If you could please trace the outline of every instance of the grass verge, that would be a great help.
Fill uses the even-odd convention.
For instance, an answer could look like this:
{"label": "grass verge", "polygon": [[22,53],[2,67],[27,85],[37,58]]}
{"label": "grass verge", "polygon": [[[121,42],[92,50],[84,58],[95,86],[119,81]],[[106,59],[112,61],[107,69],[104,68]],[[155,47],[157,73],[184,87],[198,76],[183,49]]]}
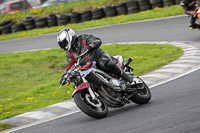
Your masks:
{"label": "grass verge", "polygon": [[75,30],[83,29],[88,28],[100,26],[102,26],[116,24],[133,21],[149,19],[166,17],[171,16],[184,14],[184,12],[181,6],[176,5],[174,6],[162,8],[155,8],[154,10],[150,10],[134,14],[117,16],[115,17],[105,18],[98,20],[89,21],[81,23],[74,24],[70,24],[62,26],[52,27],[48,27],[40,29],[36,29],[28,31],[24,31],[10,34],[2,35],[0,35],[0,40],[7,40],[17,38],[29,37],[31,36],[40,35],[57,32],[65,27],[70,27]]}
{"label": "grass verge", "polygon": [[[53,49],[49,50],[44,50],[32,52],[13,53],[5,54],[0,54],[0,85],[0,120],[19,114],[34,110],[40,108],[63,101],[71,98],[71,94],[73,90],[72,86],[65,86],[61,89],[59,89],[59,81],[62,75],[65,68],[66,59],[65,58],[65,52],[59,49]],[[147,73],[157,69],[179,58],[183,53],[181,48],[170,45],[143,44],[128,45],[105,45],[101,46],[104,50],[112,55],[117,54],[121,55],[125,58],[125,62],[129,57],[134,57],[134,62],[130,65],[135,69],[134,73],[139,76]]]}
{"label": "grass verge", "polygon": [[0,123],[0,132],[4,130],[7,130],[12,128],[16,126],[12,126],[5,123]]}

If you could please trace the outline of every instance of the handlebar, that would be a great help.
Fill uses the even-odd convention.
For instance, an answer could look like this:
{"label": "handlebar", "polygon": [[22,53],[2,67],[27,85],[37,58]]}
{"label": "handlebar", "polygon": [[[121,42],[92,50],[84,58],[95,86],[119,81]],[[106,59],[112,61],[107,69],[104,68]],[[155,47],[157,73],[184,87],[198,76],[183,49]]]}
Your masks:
{"label": "handlebar", "polygon": [[72,66],[70,70],[68,70],[67,74],[63,77],[64,79],[61,84],[59,88],[61,88],[64,83],[65,81],[66,83],[66,81],[71,74],[71,72],[79,66],[81,57],[82,57],[89,52],[89,49],[87,49],[87,50],[83,52],[80,56],[77,57],[77,63],[76,63]]}

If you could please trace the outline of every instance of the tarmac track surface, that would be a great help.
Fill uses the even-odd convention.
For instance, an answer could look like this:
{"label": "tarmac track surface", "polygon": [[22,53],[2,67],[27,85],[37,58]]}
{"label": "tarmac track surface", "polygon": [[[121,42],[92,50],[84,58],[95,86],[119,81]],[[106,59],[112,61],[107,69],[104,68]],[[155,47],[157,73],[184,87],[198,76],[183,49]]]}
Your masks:
{"label": "tarmac track surface", "polygon": [[[76,113],[60,118],[54,120],[29,127],[14,132],[17,133],[69,133],[80,133],[78,132],[87,133],[134,133],[183,133],[200,133],[200,96],[200,71],[199,69],[185,76],[158,86],[151,88],[152,94],[152,99],[150,103],[145,105],[140,106],[135,104],[132,104],[119,109],[111,109],[107,118],[98,120],[91,118],[80,112]],[[168,19],[162,19],[154,21],[146,21],[138,23],[129,23],[121,25],[76,31],[79,33],[91,33],[103,39],[103,43],[147,41],[173,41],[196,42],[196,47],[200,47],[200,46],[197,42],[200,40],[199,31],[195,30],[190,32],[187,28],[188,24],[189,23],[186,16],[177,17]],[[0,53],[10,52],[30,50],[44,48],[56,48],[56,34],[48,34],[50,35],[40,36],[22,39],[18,39],[0,42]]]}
{"label": "tarmac track surface", "polygon": [[158,86],[151,89],[152,93],[152,98],[151,102],[145,105],[140,105],[132,104],[119,109],[111,109],[109,115],[105,118],[100,120],[91,118],[80,112],[67,116],[51,121],[33,126],[20,130],[19,130],[14,133],[81,133],[144,133],[199,133],[200,129],[200,101],[200,93],[199,89],[200,83],[200,70],[199,70],[185,76],[164,84]]}

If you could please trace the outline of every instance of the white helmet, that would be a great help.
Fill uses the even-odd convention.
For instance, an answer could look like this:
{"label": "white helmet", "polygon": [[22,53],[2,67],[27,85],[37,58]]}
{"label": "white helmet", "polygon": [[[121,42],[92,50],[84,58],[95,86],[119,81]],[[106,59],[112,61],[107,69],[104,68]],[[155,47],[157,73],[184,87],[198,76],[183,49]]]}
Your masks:
{"label": "white helmet", "polygon": [[69,51],[74,43],[76,39],[77,36],[76,36],[74,31],[71,29],[67,27],[67,28],[62,29],[57,35],[57,41],[61,49],[63,49]]}

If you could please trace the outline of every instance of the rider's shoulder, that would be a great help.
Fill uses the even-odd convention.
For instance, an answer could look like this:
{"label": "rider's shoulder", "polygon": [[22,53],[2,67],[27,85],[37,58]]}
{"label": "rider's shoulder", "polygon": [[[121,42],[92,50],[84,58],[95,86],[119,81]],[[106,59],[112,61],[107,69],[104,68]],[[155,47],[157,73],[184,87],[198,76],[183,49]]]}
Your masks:
{"label": "rider's shoulder", "polygon": [[77,37],[81,39],[88,38],[88,37],[92,37],[93,35],[92,34],[82,33],[83,34],[79,34]]}

